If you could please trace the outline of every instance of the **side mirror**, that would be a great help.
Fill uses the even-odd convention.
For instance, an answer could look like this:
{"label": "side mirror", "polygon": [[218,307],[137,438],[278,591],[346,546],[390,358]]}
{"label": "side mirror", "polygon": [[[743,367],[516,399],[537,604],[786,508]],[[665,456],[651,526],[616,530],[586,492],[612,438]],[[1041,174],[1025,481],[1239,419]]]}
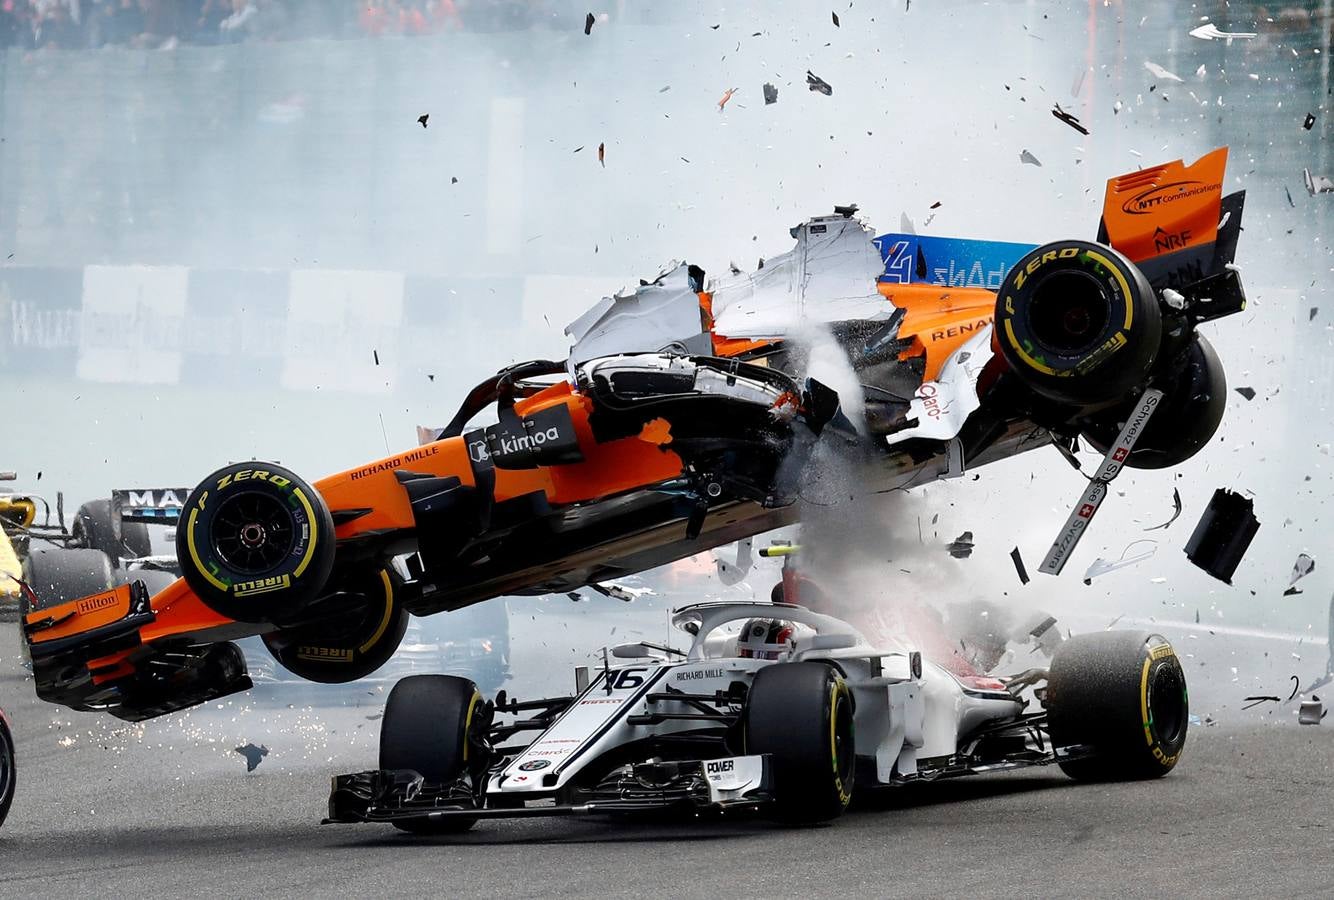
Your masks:
{"label": "side mirror", "polygon": [[806,640],[797,642],[797,651],[804,654],[810,652],[844,649],[853,647],[857,644],[857,640],[854,636],[847,634],[828,634],[826,635],[816,635]]}
{"label": "side mirror", "polygon": [[621,659],[636,659],[655,658],[655,652],[650,648],[640,643],[627,643],[614,646],[611,650],[611,655],[616,658]]}

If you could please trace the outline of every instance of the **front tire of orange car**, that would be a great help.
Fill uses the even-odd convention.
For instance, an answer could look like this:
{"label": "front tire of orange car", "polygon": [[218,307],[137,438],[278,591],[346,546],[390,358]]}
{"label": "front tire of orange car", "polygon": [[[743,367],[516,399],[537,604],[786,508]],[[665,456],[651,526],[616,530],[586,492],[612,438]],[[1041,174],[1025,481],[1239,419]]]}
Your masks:
{"label": "front tire of orange car", "polygon": [[209,608],[234,620],[255,623],[283,623],[299,619],[303,608],[323,593],[334,563],[335,548],[334,523],[326,503],[314,488],[284,467],[258,462],[227,465],[208,476],[192,492],[182,510],[176,538],[177,557],[186,582]]}

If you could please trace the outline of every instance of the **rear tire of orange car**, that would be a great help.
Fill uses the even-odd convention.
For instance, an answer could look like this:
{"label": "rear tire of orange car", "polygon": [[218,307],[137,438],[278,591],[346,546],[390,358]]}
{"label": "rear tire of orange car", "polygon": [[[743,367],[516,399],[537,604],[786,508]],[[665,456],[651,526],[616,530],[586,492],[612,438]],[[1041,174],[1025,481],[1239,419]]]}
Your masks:
{"label": "rear tire of orange car", "polygon": [[400,601],[394,578],[388,569],[358,575],[336,586],[338,592],[308,609],[313,614],[328,603],[332,608],[326,613],[320,613],[308,622],[263,634],[262,640],[277,662],[293,674],[305,680],[325,684],[342,684],[365,678],[382,667],[396,651],[407,629],[409,614]]}
{"label": "rear tire of orange car", "polygon": [[278,623],[298,621],[304,607],[323,593],[335,559],[334,524],[326,503],[314,488],[284,467],[259,462],[229,465],[209,475],[194,489],[182,509],[176,537],[177,556],[184,579],[205,604],[218,613],[240,622]]}
{"label": "rear tire of orange car", "polygon": [[[482,752],[484,743],[473,739],[472,729],[480,727],[484,701],[475,683],[463,677],[444,675],[415,675],[401,679],[390,692],[381,724],[379,763],[381,770],[414,770],[427,781],[447,785],[465,777],[476,779],[486,771],[489,760]],[[397,829],[415,834],[448,834],[469,830],[477,822],[474,817],[453,817],[434,821],[394,822]]]}
{"label": "rear tire of orange car", "polygon": [[1065,240],[1042,245],[1018,260],[998,289],[995,319],[996,340],[1007,363],[1031,389],[1057,402],[1081,407],[1118,399],[1147,378],[1163,338],[1160,303],[1141,270],[1111,247],[1079,240]]}

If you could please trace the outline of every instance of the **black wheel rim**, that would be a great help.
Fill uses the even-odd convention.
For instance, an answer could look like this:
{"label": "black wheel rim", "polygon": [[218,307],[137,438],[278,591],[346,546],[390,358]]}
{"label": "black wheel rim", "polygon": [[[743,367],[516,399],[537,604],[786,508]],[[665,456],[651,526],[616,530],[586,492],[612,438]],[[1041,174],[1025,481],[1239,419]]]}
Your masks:
{"label": "black wheel rim", "polygon": [[1152,727],[1159,741],[1170,746],[1180,738],[1186,722],[1186,697],[1184,680],[1178,666],[1168,664],[1159,666],[1153,674],[1149,685],[1148,708]]}
{"label": "black wheel rim", "polygon": [[1036,285],[1028,310],[1029,327],[1036,341],[1043,347],[1062,356],[1075,356],[1092,349],[1101,341],[1108,324],[1110,311],[1100,283],[1083,272],[1069,271],[1050,274]]}
{"label": "black wheel rim", "polygon": [[212,531],[214,551],[230,568],[245,574],[259,574],[273,569],[291,552],[295,539],[291,513],[279,498],[256,492],[247,492],[224,499],[215,513]]}

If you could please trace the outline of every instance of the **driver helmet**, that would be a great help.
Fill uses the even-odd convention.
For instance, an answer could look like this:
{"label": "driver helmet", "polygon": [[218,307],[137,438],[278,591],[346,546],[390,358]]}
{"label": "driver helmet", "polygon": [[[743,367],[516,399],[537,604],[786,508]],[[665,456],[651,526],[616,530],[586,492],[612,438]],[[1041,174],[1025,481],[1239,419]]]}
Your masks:
{"label": "driver helmet", "polygon": [[737,648],[739,657],[772,660],[777,659],[780,654],[790,649],[795,632],[792,623],[783,620],[755,618],[747,621],[738,635]]}

